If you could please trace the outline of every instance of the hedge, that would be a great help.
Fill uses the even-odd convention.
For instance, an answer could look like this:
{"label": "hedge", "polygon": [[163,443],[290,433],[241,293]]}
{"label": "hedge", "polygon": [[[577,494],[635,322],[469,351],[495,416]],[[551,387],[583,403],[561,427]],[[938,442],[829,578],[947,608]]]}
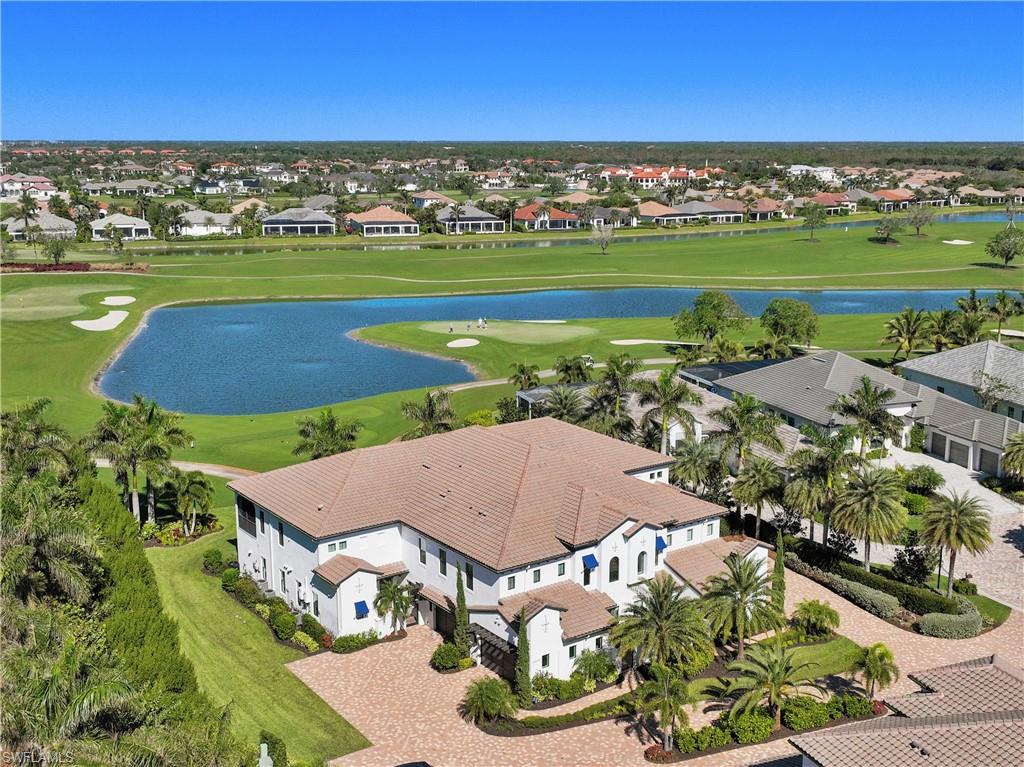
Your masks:
{"label": "hedge", "polygon": [[919,516],[924,514],[927,510],[929,506],[929,500],[926,496],[908,491],[903,495],[903,504],[906,508],[908,513],[913,516]]}
{"label": "hedge", "polygon": [[521,719],[508,721],[515,722],[527,729],[548,729],[568,724],[588,722],[633,713],[633,707],[632,703],[633,693],[629,692],[615,698],[597,703],[574,712],[552,716],[528,716]]}
{"label": "hedge", "polygon": [[896,597],[904,608],[918,615],[930,613],[941,613],[954,614],[958,611],[955,602],[928,589],[910,585],[876,573],[869,573],[859,566],[845,562],[838,562],[836,566],[836,573],[847,579],[852,580]]}
{"label": "hedge", "polygon": [[761,711],[751,711],[731,718],[729,724],[734,739],[741,744],[750,744],[757,743],[767,740],[772,734],[774,730],[774,719]]}
{"label": "hedge", "polygon": [[433,667],[439,671],[446,671],[456,669],[462,656],[457,647],[453,643],[445,642],[438,646],[432,654],[430,662]]}
{"label": "hedge", "polygon": [[788,728],[795,731],[802,731],[820,727],[827,723],[832,717],[830,711],[825,702],[818,701],[808,696],[801,696],[787,701],[783,707],[782,722]]}
{"label": "hedge", "polygon": [[786,552],[785,561],[787,567],[821,584],[878,617],[888,620],[896,616],[900,608],[900,604],[896,597],[858,582],[852,581],[812,566],[804,562],[792,552]]}
{"label": "hedge", "polygon": [[732,742],[732,736],[729,730],[715,725],[707,725],[699,730],[695,731],[689,728],[678,730],[675,735],[675,744],[679,751],[685,754],[697,751],[704,751],[728,745]]}
{"label": "hedge", "polygon": [[959,594],[969,596],[974,596],[978,594],[977,584],[965,578],[959,578],[954,580],[953,585],[953,591]]}
{"label": "hedge", "polygon": [[377,643],[380,639],[374,631],[361,632],[363,633],[343,635],[336,637],[333,641],[331,648],[335,653],[348,653],[363,649]]}
{"label": "hedge", "polygon": [[296,619],[294,615],[290,613],[280,613],[272,618],[271,626],[276,636],[280,639],[286,641],[292,639],[296,631]]}
{"label": "hedge", "polygon": [[956,600],[959,614],[953,615],[942,613],[929,613],[921,616],[918,622],[918,630],[923,634],[929,636],[950,639],[964,639],[974,637],[981,633],[982,625],[982,617],[974,604],[958,594]]}

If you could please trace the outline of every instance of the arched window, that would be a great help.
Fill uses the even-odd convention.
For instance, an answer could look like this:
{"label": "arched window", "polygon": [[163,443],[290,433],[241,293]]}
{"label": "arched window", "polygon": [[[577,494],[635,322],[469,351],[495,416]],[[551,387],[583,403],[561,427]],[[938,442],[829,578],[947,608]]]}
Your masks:
{"label": "arched window", "polygon": [[646,569],[647,559],[647,552],[640,552],[637,558],[637,574],[644,574]]}
{"label": "arched window", "polygon": [[609,563],[609,582],[616,582],[619,578],[619,557],[612,557]]}

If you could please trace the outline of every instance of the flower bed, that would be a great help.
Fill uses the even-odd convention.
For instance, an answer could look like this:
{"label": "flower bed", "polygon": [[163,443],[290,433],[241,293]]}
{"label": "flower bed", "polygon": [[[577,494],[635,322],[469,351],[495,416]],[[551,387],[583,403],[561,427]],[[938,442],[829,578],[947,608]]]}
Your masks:
{"label": "flower bed", "polygon": [[224,526],[215,517],[211,516],[206,520],[198,521],[192,535],[186,537],[182,522],[178,521],[159,527],[154,524],[148,523],[142,527],[141,535],[145,547],[176,547],[197,541],[209,534],[222,531]]}
{"label": "flower bed", "polygon": [[501,718],[492,722],[483,722],[477,726],[485,732],[492,735],[508,737],[525,736],[563,730],[596,722],[634,715],[634,709],[632,701],[633,693],[627,693],[617,697],[597,703],[574,712],[552,716],[531,715],[516,719]]}
{"label": "flower bed", "polygon": [[553,698],[535,701],[532,705],[523,710],[530,711],[542,711],[560,706],[566,703],[583,699],[614,686],[616,682],[602,682],[596,684],[593,690],[589,691],[585,690],[578,694],[567,698]]}

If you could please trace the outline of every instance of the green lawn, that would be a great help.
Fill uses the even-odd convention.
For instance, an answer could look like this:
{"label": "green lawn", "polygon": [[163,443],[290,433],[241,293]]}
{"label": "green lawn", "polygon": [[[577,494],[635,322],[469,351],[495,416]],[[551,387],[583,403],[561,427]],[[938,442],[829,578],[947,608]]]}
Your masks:
{"label": "green lawn", "polygon": [[[301,652],[275,642],[266,624],[223,592],[218,579],[204,575],[200,568],[203,551],[216,545],[233,559],[237,556],[234,545],[234,516],[232,506],[222,506],[216,510],[226,530],[179,548],[153,548],[146,550],[156,574],[165,610],[179,623],[182,650],[194,664],[201,688],[218,704],[231,703],[234,734],[249,744],[256,744],[261,728],[283,737],[291,758],[322,762],[370,745],[362,735],[285,668],[285,664],[303,657]],[[213,478],[219,503],[232,498],[223,479]]]}

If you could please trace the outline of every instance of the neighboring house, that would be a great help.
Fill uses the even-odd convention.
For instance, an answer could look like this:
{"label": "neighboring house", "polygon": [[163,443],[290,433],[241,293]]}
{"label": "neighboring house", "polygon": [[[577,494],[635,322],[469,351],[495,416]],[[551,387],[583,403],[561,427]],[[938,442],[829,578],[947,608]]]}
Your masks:
{"label": "neighboring house", "polygon": [[266,210],[269,206],[265,201],[258,198],[253,197],[236,204],[231,207],[231,212],[237,215],[252,207],[260,208]]}
{"label": "neighboring house", "polygon": [[203,210],[192,210],[180,214],[181,225],[179,229],[179,234],[185,236],[236,235],[241,234],[241,227],[233,223],[234,213],[215,213]]}
{"label": "neighboring house", "polygon": [[885,703],[896,715],[871,719],[794,737],[789,742],[802,754],[802,767],[896,767],[900,765],[931,765],[935,767],[1020,767],[1024,753],[1024,671],[1001,656],[991,655],[972,660],[910,673],[908,677],[921,687],[918,692],[886,699]]}
{"label": "neighboring house", "polygon": [[457,220],[455,214],[456,205],[449,205],[437,212],[437,222],[444,226],[446,234],[483,233],[500,233],[505,231],[505,221],[500,218],[469,204],[460,204]]}
{"label": "neighboring house", "polygon": [[570,206],[578,206],[601,198],[583,191],[577,191],[560,197],[554,198],[552,202],[559,203],[564,203]]}
{"label": "neighboring house", "polygon": [[598,226],[608,225],[614,228],[629,227],[635,227],[640,219],[631,215],[628,208],[613,208],[597,206],[590,209],[589,214],[585,216],[583,210],[574,211],[579,216],[581,225]]}
{"label": "neighboring house", "polygon": [[788,175],[795,177],[805,175],[814,177],[823,183],[829,185],[833,185],[839,182],[839,178],[834,168],[826,166],[812,166],[797,164],[789,166],[787,171]]}
{"label": "neighboring house", "polygon": [[998,475],[1002,473],[1002,456],[1007,442],[1016,432],[1024,432],[1024,424],[1000,414],[980,409],[933,389],[897,376],[836,351],[817,351],[807,355],[717,379],[713,384],[714,391],[731,399],[735,393],[751,394],[763,403],[766,409],[778,413],[793,427],[811,423],[823,429],[832,429],[844,422],[828,409],[841,394],[848,394],[859,385],[862,376],[867,376],[876,385],[892,390],[895,395],[886,409],[902,420],[904,427],[898,446],[904,445],[910,429],[915,423],[925,429],[926,449],[938,458],[984,473]]}
{"label": "neighboring house", "polygon": [[7,202],[17,202],[23,194],[28,194],[33,200],[46,200],[58,194],[58,189],[48,177],[17,173],[0,175],[0,201]]}
{"label": "neighboring house", "polygon": [[326,211],[331,211],[337,203],[337,198],[332,195],[326,194],[319,194],[302,201],[302,206],[313,210]]}
{"label": "neighboring house", "polygon": [[347,220],[350,226],[365,237],[392,236],[416,236],[420,234],[419,225],[411,216],[384,205],[380,205],[365,212],[348,214]]}
{"label": "neighboring house", "polygon": [[996,341],[983,341],[971,345],[950,349],[896,364],[904,378],[924,385],[979,408],[983,405],[977,391],[996,380],[1007,386],[993,411],[1024,422],[1024,353]]}
{"label": "neighboring house", "polygon": [[151,181],[143,179],[133,179],[117,182],[113,187],[115,195],[122,196],[134,196],[143,195],[153,197],[169,196],[174,194],[175,188],[172,186],[159,181]]}
{"label": "neighboring house", "polygon": [[771,198],[763,197],[754,201],[751,206],[749,212],[749,217],[751,221],[763,221],[775,218],[785,218],[785,213],[784,208],[780,202]]}
{"label": "neighboring house", "polygon": [[895,189],[882,189],[876,190],[875,194],[878,199],[877,205],[879,212],[892,212],[896,210],[903,210],[908,208],[914,200],[914,195],[911,190],[903,188]]}
{"label": "neighboring house", "polygon": [[656,201],[645,201],[637,205],[638,216],[641,222],[652,222],[659,226],[670,226],[685,223],[688,217],[676,208],[668,206]]}
{"label": "neighboring house", "polygon": [[[722,200],[710,202],[698,201],[694,200],[675,207],[681,217],[676,222],[681,223],[691,223],[706,219],[713,223],[740,223],[744,220],[743,206],[735,201],[728,201]],[[720,205],[730,207],[739,205],[739,211],[721,209]]]}
{"label": "neighboring house", "polygon": [[509,678],[513,674],[520,615],[526,615],[531,675],[542,671],[566,679],[583,650],[608,650],[608,625],[617,611],[634,601],[636,585],[662,571],[677,579],[695,598],[710,575],[725,570],[721,559],[732,551],[752,558],[767,570],[767,548],[747,539],[720,540],[720,519],[727,511],[667,484],[672,458],[547,417],[486,428],[473,426],[414,440],[364,448],[234,481],[240,570],[297,609],[312,612],[334,635],[390,631],[390,618],[378,616],[372,605],[381,579],[407,580],[418,591],[411,617],[450,638],[455,623],[456,572],[463,574],[475,660]]}
{"label": "neighboring house", "polygon": [[115,186],[114,182],[89,182],[81,186],[82,190],[90,196],[113,195],[115,190]]}
{"label": "neighboring house", "polygon": [[871,207],[875,206],[881,198],[876,194],[859,188],[848,189],[846,195],[849,200],[860,205]]}
{"label": "neighboring house", "polygon": [[323,212],[300,207],[286,209],[278,213],[270,215],[262,219],[261,223],[263,235],[333,235],[337,232],[334,217]]}
{"label": "neighboring house", "polygon": [[152,232],[149,223],[143,219],[120,213],[115,213],[89,222],[93,241],[104,241],[109,239],[107,232],[108,227],[112,227],[120,231],[123,241],[131,241],[152,238]]}
{"label": "neighboring house", "polygon": [[[38,234],[46,238],[72,239],[76,236],[77,230],[75,222],[44,211],[39,211],[29,219],[29,226],[38,228]],[[26,237],[25,221],[21,218],[10,217],[0,222],[0,226],[9,234],[14,241],[24,241]]]}
{"label": "neighboring house", "polygon": [[412,195],[413,204],[417,208],[423,209],[432,206],[445,206],[455,204],[455,200],[447,196],[432,190],[426,190]]}
{"label": "neighboring house", "polygon": [[813,196],[805,201],[804,205],[811,204],[816,204],[821,206],[825,209],[826,215],[842,215],[848,213],[855,213],[857,210],[857,204],[849,199],[846,193],[821,192]]}
{"label": "neighboring house", "polygon": [[534,203],[517,209],[514,215],[514,221],[529,230],[560,230],[577,228],[579,224],[578,217],[574,214],[552,207],[548,211],[541,210],[541,203]]}

